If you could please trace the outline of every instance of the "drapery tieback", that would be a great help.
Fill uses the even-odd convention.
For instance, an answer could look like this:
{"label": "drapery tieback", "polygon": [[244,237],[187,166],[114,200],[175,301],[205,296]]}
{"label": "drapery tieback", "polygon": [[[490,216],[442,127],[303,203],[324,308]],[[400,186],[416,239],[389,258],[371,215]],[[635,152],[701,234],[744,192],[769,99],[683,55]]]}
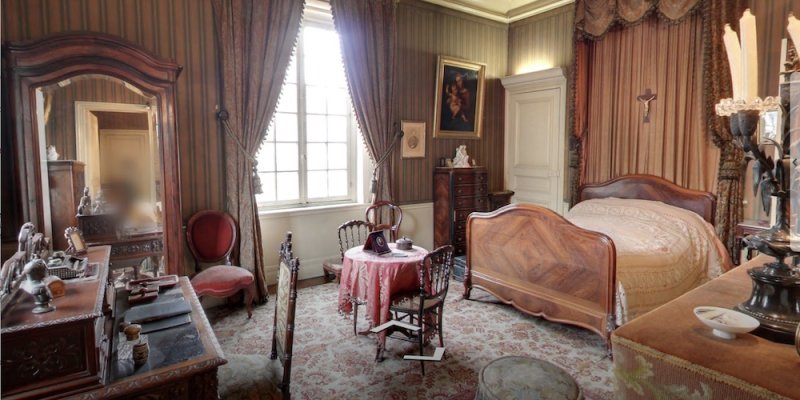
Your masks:
{"label": "drapery tieback", "polygon": [[229,114],[226,109],[221,109],[216,115],[221,122],[225,129],[225,131],[235,142],[239,150],[251,164],[253,190],[254,194],[259,194],[263,193],[262,186],[257,167],[258,163],[257,159],[247,151],[238,136],[233,133],[231,128],[228,123]]}

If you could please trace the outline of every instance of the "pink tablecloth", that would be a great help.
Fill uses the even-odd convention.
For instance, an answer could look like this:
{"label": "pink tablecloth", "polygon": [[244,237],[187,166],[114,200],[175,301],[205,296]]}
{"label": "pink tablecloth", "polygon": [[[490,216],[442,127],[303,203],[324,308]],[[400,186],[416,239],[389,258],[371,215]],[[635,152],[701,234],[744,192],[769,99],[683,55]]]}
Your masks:
{"label": "pink tablecloth", "polygon": [[[343,269],[341,274],[338,303],[340,312],[348,314],[352,311],[351,297],[366,305],[366,314],[373,327],[389,321],[391,297],[395,294],[419,288],[419,263],[429,251],[414,245],[412,250],[407,251],[397,250],[394,243],[390,243],[392,254],[378,255],[363,251],[363,246],[357,246],[346,251],[344,255]],[[385,333],[380,333],[378,337],[378,347],[382,348],[385,341]],[[405,255],[398,258],[399,254]]]}

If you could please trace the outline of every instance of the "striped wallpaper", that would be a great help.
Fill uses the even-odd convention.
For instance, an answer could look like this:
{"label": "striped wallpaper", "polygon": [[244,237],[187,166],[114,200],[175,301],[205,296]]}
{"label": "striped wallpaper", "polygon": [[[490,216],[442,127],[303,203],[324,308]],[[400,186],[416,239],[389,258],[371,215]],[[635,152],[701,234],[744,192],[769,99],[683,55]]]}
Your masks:
{"label": "striped wallpaper", "polygon": [[[114,80],[93,78],[89,79],[74,80],[68,85],[64,87],[53,85],[45,89],[45,108],[50,104],[45,129],[47,145],[54,145],[61,158],[67,160],[76,158],[75,113],[75,101],[107,102],[111,103],[148,104],[148,99],[129,90],[120,83]],[[99,124],[100,128],[107,128]],[[147,129],[145,118],[145,129]]]}
{"label": "striped wallpaper", "polygon": [[218,97],[217,75],[218,69],[211,1],[200,0],[3,0],[2,21],[2,41],[14,41],[34,39],[50,34],[69,31],[98,31],[120,36],[162,57],[173,60],[184,68],[178,79],[176,101],[178,124],[183,214],[184,220],[195,211],[207,208],[223,208],[223,169],[220,133],[214,116]]}
{"label": "striped wallpaper", "polygon": [[[398,151],[395,175],[398,185],[397,201],[402,204],[426,202],[432,201],[432,179],[433,169],[440,157],[453,158],[457,145],[466,144],[469,155],[479,164],[488,167],[490,190],[500,190],[503,186],[504,91],[499,79],[507,74],[507,25],[468,15],[414,0],[402,0],[398,9],[398,47],[400,64],[398,68],[399,116],[400,120],[421,121],[426,122],[426,157],[418,159],[400,159]],[[486,64],[486,84],[484,102],[482,138],[478,140],[432,139],[436,71],[438,55],[444,55]]]}
{"label": "striped wallpaper", "polygon": [[[397,151],[395,167],[397,201],[402,204],[432,201],[432,170],[441,157],[452,158],[457,145],[466,144],[470,156],[489,169],[490,190],[503,189],[504,91],[499,79],[516,71],[519,66],[547,54],[556,65],[568,65],[571,58],[572,5],[508,25],[472,16],[415,0],[401,0],[398,9],[398,56],[399,120],[426,121],[426,157],[422,159],[401,159]],[[219,131],[214,117],[218,96],[216,48],[210,0],[3,0],[2,41],[28,40],[59,32],[80,30],[104,32],[120,36],[158,55],[173,60],[184,67],[177,84],[177,108],[184,221],[196,211],[207,208],[221,209],[224,205],[223,162]],[[432,139],[436,64],[438,54],[486,63],[486,90],[484,100],[483,138],[476,140]]]}
{"label": "striped wallpaper", "polygon": [[540,69],[555,67],[572,67],[573,49],[572,43],[573,37],[574,3],[538,15],[514,22],[509,26],[508,45],[508,74],[513,75]]}

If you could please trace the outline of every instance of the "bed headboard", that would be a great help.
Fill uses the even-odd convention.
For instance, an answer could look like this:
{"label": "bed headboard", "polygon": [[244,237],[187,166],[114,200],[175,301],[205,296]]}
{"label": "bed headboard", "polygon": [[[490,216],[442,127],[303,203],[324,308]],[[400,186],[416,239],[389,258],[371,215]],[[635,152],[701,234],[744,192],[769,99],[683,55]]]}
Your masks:
{"label": "bed headboard", "polygon": [[716,205],[716,197],[708,192],[693,190],[681,187],[663,178],[651,175],[625,175],[602,183],[582,185],[578,190],[578,202],[591,199],[613,197],[631,199],[638,199],[658,201],[695,212],[708,222],[714,224]]}

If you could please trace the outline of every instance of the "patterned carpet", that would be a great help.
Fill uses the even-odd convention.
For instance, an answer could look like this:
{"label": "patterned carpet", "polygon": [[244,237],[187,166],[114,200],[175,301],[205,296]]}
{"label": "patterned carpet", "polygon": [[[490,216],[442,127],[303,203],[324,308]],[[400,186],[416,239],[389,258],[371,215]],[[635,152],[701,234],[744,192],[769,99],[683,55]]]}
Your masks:
{"label": "patterned carpet", "polygon": [[[332,283],[299,290],[291,383],[292,399],[473,399],[476,390],[478,371],[489,361],[505,355],[525,355],[548,360],[562,367],[576,379],[586,399],[613,399],[613,379],[610,360],[606,356],[605,345],[599,336],[582,329],[548,322],[519,312],[509,306],[497,304],[493,297],[480,290],[473,290],[472,298],[480,301],[461,299],[461,284],[453,280],[444,310],[444,338],[446,349],[443,361],[426,363],[426,376],[421,376],[419,362],[403,360],[402,355],[418,351],[410,342],[388,339],[385,360],[379,364],[374,361],[375,347],[373,337],[354,337],[352,330],[352,321],[337,314],[337,285]],[[274,305],[271,298],[269,303],[256,308],[252,320],[247,320],[244,308],[219,307],[209,311],[209,318],[226,356],[245,355],[268,355],[270,350]],[[368,320],[359,313],[359,330],[367,328]],[[249,398],[258,398],[258,393],[253,393]]]}

